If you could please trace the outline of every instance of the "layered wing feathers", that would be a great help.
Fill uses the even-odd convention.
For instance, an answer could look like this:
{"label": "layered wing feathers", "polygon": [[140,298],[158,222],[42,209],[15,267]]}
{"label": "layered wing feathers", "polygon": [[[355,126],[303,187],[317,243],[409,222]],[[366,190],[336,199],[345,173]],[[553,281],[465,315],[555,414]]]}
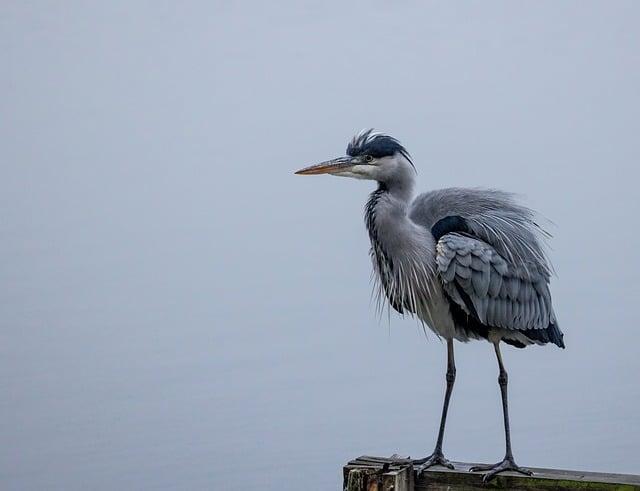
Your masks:
{"label": "layered wing feathers", "polygon": [[436,246],[437,255],[436,259],[438,270],[448,295],[468,314],[476,317],[487,326],[518,330],[545,329],[551,324],[555,322],[548,285],[548,276],[546,270],[534,262],[515,265],[504,259],[495,248],[484,241],[464,233],[449,233],[442,236]]}

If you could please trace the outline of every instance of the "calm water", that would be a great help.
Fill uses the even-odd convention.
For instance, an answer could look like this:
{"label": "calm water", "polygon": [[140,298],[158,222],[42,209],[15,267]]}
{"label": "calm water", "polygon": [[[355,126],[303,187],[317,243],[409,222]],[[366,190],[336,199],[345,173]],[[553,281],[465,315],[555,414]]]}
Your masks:
{"label": "calm water", "polygon": [[[6,75],[0,79],[0,375],[0,487],[7,490],[134,489],[339,489],[343,462],[362,454],[423,456],[433,449],[444,387],[445,345],[409,319],[375,317],[370,301],[368,245],[361,214],[371,183],[292,176],[293,169],[341,154],[350,135],[364,126],[376,126],[400,138],[412,153],[420,174],[420,190],[451,185],[499,187],[521,193],[526,201],[552,220],[555,304],[568,348],[506,349],[515,453],[522,465],[640,473],[640,405],[637,301],[640,296],[638,212],[639,6],[636,2],[503,4],[361,3],[191,3],[184,5],[134,3],[39,5],[5,1],[0,8],[0,50]],[[497,371],[489,344],[457,345],[458,374],[445,441],[445,454],[456,460],[496,461],[504,455]]]}

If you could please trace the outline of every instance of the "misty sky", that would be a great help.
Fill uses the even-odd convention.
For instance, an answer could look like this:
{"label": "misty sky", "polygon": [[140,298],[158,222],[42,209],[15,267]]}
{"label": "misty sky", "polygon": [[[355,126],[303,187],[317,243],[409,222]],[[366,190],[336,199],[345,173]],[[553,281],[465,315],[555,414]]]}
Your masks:
{"label": "misty sky", "polygon": [[[520,465],[640,473],[639,363],[640,235],[639,228],[640,4],[634,1],[442,2],[403,1],[307,2],[5,2],[0,5],[0,383],[0,487],[5,490],[144,489],[340,489],[342,464],[362,454],[425,456],[433,449],[444,390],[445,346],[432,333],[425,337],[415,320],[376,316],[370,300],[368,241],[362,218],[363,206],[374,183],[329,177],[303,178],[292,174],[300,167],[343,154],[349,138],[363,127],[375,127],[399,138],[415,158],[420,191],[452,185],[494,187],[514,191],[551,221],[551,256],[558,274],[552,281],[555,309],[568,346],[503,350],[509,374],[514,452]],[[457,376],[444,446],[447,458],[494,463],[504,454],[496,362],[489,343],[457,344]]]}

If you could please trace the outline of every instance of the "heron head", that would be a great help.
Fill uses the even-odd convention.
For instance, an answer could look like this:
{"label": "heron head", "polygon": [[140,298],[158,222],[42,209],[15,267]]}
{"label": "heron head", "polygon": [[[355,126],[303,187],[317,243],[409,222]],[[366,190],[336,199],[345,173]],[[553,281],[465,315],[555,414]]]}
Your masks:
{"label": "heron head", "polygon": [[377,132],[372,129],[367,129],[354,136],[347,146],[346,156],[340,157],[298,170],[295,174],[302,175],[329,174],[338,176],[372,180],[386,183],[401,178],[405,178],[409,175],[415,174],[415,168],[407,151],[396,138]]}

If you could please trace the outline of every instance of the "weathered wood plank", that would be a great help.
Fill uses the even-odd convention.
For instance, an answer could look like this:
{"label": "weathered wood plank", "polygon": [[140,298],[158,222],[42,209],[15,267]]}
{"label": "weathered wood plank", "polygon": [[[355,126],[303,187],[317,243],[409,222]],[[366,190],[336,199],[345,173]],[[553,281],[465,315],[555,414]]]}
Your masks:
{"label": "weathered wood plank", "polygon": [[365,456],[348,463],[343,470],[343,490],[348,491],[414,491],[415,487],[413,479],[414,475],[411,459],[404,459],[398,456],[393,456],[389,458],[369,457]]}
{"label": "weathered wood plank", "polygon": [[394,456],[389,458],[381,457],[363,456],[348,463],[344,468],[344,489],[350,491],[396,490],[413,491],[464,491],[494,489],[502,489],[534,491],[565,490],[610,490],[623,491],[640,490],[640,476],[636,475],[602,473],[538,468],[529,468],[535,473],[531,477],[511,472],[504,472],[488,483],[482,483],[482,473],[469,473],[469,467],[477,464],[454,462],[456,469],[451,470],[436,466],[430,469],[418,478],[415,474],[410,459]]}
{"label": "weathered wood plank", "polygon": [[623,491],[640,490],[640,476],[538,468],[528,468],[534,472],[533,476],[526,476],[512,472],[501,473],[489,483],[482,483],[482,473],[472,473],[468,471],[470,467],[477,464],[454,462],[455,470],[451,470],[438,467],[430,469],[416,481],[415,491],[465,490],[500,489],[525,490],[529,491],[556,490],[612,490]]}

